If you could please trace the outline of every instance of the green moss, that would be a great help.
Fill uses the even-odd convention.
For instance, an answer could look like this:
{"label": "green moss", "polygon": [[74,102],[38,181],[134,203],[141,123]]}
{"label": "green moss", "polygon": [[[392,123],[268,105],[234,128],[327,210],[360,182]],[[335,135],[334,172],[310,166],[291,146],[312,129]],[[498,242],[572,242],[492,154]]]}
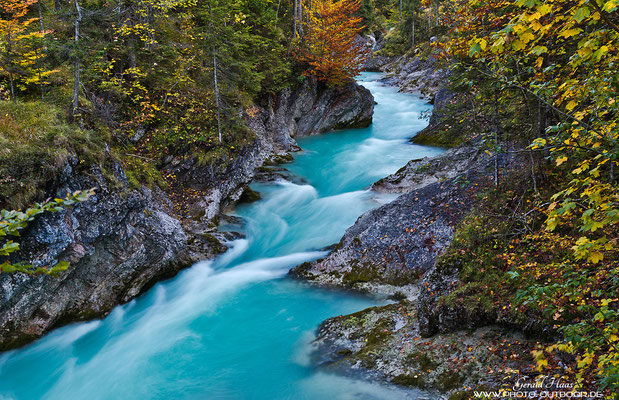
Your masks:
{"label": "green moss", "polygon": [[287,153],[286,154],[278,155],[274,155],[269,158],[269,159],[265,160],[264,165],[267,166],[273,166],[286,163],[291,162],[295,159],[294,158],[291,154]]}
{"label": "green moss", "polygon": [[375,268],[365,267],[353,265],[351,271],[343,275],[342,280],[345,285],[351,286],[357,283],[370,282],[379,279],[380,277]]}
{"label": "green moss", "polygon": [[393,378],[391,382],[398,385],[405,386],[410,386],[422,388],[426,385],[425,384],[422,375],[401,374]]}
{"label": "green moss", "polygon": [[60,109],[49,104],[38,102],[20,102],[16,104],[0,100],[0,206],[10,208],[23,208],[44,196],[52,184],[66,165],[70,157],[77,156],[78,164],[75,168],[85,170],[94,163],[100,163],[108,154],[103,150],[109,138],[108,131],[102,130],[97,132],[81,129],[65,122]]}
{"label": "green moss", "polygon": [[449,396],[448,400],[463,400],[470,399],[473,395],[474,394],[470,391],[458,391],[453,393]]}
{"label": "green moss", "polygon": [[263,198],[262,197],[259,192],[253,190],[251,187],[247,186],[241,195],[239,199],[240,204],[241,203],[251,203],[259,200]]}
{"label": "green moss", "polygon": [[157,185],[162,188],[166,188],[167,184],[159,170],[155,166],[154,160],[149,160],[133,156],[126,155],[123,158],[123,166],[130,188],[137,189],[143,186],[151,188]]}
{"label": "green moss", "polygon": [[414,352],[407,355],[405,359],[405,363],[412,366],[417,366],[421,370],[425,371],[435,369],[439,364],[433,360],[427,353],[419,352]]}
{"label": "green moss", "polygon": [[458,146],[466,141],[467,132],[457,125],[446,128],[446,124],[442,123],[435,127],[426,129],[420,132],[411,139],[411,142],[422,145],[449,148]]}
{"label": "green moss", "polygon": [[454,371],[450,370],[446,370],[437,376],[437,387],[440,391],[444,392],[460,387],[464,381],[463,377],[458,373]]}

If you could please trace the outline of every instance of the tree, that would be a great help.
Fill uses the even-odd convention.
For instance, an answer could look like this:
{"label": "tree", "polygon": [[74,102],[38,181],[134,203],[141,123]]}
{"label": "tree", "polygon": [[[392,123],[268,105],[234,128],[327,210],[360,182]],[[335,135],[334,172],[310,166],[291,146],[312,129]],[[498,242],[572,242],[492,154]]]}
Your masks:
{"label": "tree", "polygon": [[[79,103],[80,77],[80,60],[79,56],[75,53],[74,68],[74,77],[73,94],[71,110],[71,117],[74,118],[77,114]],[[76,15],[74,23],[74,32],[75,52],[77,52],[79,43],[80,33],[80,23],[82,20],[82,10],[78,0],[74,0]]]}
{"label": "tree", "polygon": [[537,128],[529,130],[533,135],[529,149],[554,162],[543,166],[554,179],[547,187],[553,192],[541,193],[537,207],[545,213],[545,230],[530,239],[540,244],[553,238],[566,250],[562,255],[545,259],[543,266],[527,265],[512,273],[518,279],[527,274],[534,277],[535,283],[522,290],[519,297],[525,304],[534,303],[552,315],[553,324],[563,333],[565,342],[548,347],[535,354],[540,371],[547,366],[549,355],[555,352],[572,353],[577,362],[573,370],[578,386],[587,375],[590,381],[596,381],[613,393],[619,391],[619,302],[617,298],[617,252],[619,217],[619,189],[615,172],[619,150],[619,104],[617,100],[619,49],[618,0],[558,0],[554,1],[522,0],[511,2],[500,0],[465,0],[457,2],[452,27],[456,35],[444,45],[445,53],[456,63],[500,90],[521,92],[527,106],[533,102],[538,112],[529,114],[537,120]]}
{"label": "tree", "polygon": [[368,50],[363,44],[356,41],[356,36],[365,28],[361,25],[362,17],[355,17],[361,5],[359,0],[318,0],[313,2],[312,10],[307,9],[308,20],[306,27],[305,43],[301,51],[301,59],[309,64],[309,68],[305,75],[312,75],[332,86],[341,85],[355,77],[362,70],[364,62],[368,55]]}
{"label": "tree", "polygon": [[28,9],[37,0],[3,0],[0,4],[0,33],[2,52],[2,57],[0,61],[0,66],[3,72],[9,75],[10,92],[12,101],[16,103],[15,84],[15,78],[17,74],[24,73],[20,65],[23,61],[22,43],[30,39],[38,33],[34,32],[27,32],[29,26],[39,18],[27,18]]}

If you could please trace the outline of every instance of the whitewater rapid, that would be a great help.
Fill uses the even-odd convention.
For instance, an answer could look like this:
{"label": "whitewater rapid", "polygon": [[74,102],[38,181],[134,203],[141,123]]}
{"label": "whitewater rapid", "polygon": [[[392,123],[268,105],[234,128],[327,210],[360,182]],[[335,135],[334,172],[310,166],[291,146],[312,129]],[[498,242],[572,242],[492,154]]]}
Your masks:
{"label": "whitewater rapid", "polygon": [[243,220],[242,230],[246,237],[230,243],[230,250],[216,260],[201,262],[182,272],[175,278],[158,284],[145,294],[127,304],[115,308],[106,319],[66,326],[21,349],[0,354],[0,399],[325,399],[415,399],[420,392],[328,374],[309,365],[308,354],[316,327],[324,319],[384,303],[380,300],[312,287],[286,278],[289,269],[301,263],[324,257],[327,253],[321,249],[336,242],[362,213],[394,198],[366,190],[371,183],[397,170],[411,159],[437,155],[440,150],[407,143],[410,137],[427,125],[424,115],[432,108],[417,96],[398,92],[377,82],[379,74],[363,73],[359,82],[372,91],[377,102],[373,124],[368,128],[343,131],[298,140],[303,150],[287,168],[295,179],[252,184],[264,197],[259,202],[237,207],[234,213]]}

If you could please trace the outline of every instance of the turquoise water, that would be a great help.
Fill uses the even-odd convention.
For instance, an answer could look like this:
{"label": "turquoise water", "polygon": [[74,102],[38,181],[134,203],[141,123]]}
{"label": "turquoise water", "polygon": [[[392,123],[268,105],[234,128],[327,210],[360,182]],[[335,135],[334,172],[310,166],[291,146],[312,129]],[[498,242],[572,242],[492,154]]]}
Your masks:
{"label": "turquoise water", "polygon": [[244,218],[246,238],[233,242],[231,250],[216,260],[198,263],[171,280],[157,284],[146,294],[127,304],[117,307],[103,320],[71,325],[55,331],[27,347],[0,355],[0,399],[325,399],[417,399],[418,392],[332,375],[310,367],[308,359],[311,341],[317,325],[326,318],[380,304],[380,300],[316,288],[285,278],[290,267],[326,255],[321,249],[337,241],[360,214],[391,199],[365,190],[371,183],[403,166],[410,159],[437,154],[440,150],[408,144],[406,139],[428,124],[419,114],[431,108],[416,96],[398,93],[377,83],[378,74],[366,73],[361,76],[360,82],[372,91],[377,102],[373,125],[365,129],[344,131],[298,140],[303,149],[287,167],[298,179],[253,185],[263,194],[264,200],[237,208],[236,214]]}

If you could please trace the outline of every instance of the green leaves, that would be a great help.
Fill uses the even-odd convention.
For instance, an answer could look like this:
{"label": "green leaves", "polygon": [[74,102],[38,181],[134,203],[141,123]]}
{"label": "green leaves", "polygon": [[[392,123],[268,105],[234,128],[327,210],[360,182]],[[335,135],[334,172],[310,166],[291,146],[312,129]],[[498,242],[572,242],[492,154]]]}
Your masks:
{"label": "green leaves", "polygon": [[575,13],[573,17],[579,24],[581,22],[590,15],[590,11],[588,7],[584,6],[583,6],[579,8],[578,8]]}
{"label": "green leaves", "polygon": [[[63,199],[58,198],[41,204],[37,203],[32,207],[23,212],[12,210],[0,210],[0,237],[5,238],[0,248],[0,256],[7,257],[16,252],[20,249],[19,243],[6,239],[9,236],[19,237],[19,230],[26,228],[29,222],[33,221],[36,216],[48,211],[51,212],[57,212],[63,210],[64,208],[86,200],[95,193],[92,189],[87,191],[77,191],[68,195]],[[21,263],[13,263],[7,259],[0,266],[0,273],[11,273],[20,272],[30,274],[44,274],[53,275],[68,269],[69,263],[65,261],[59,262],[50,268],[39,267],[35,269],[32,265]]]}

